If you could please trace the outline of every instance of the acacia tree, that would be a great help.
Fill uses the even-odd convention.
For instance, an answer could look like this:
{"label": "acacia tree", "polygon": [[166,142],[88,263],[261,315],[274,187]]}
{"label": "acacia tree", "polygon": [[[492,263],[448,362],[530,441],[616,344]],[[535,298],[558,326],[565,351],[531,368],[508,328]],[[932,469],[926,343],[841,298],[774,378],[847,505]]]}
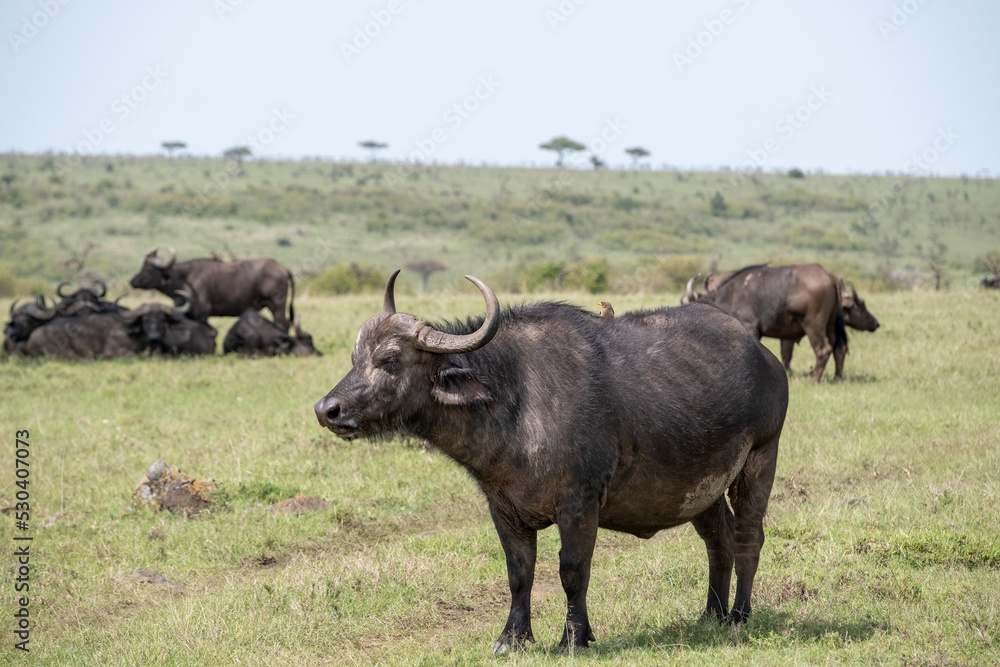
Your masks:
{"label": "acacia tree", "polygon": [[161,145],[168,153],[172,157],[174,151],[179,149],[183,149],[187,147],[187,143],[180,141],[164,141]]}
{"label": "acacia tree", "polygon": [[559,136],[552,139],[546,143],[540,144],[540,148],[546,150],[551,150],[557,153],[557,158],[556,167],[563,167],[563,160],[565,152],[575,152],[584,150],[586,146],[567,137],[563,136]]}
{"label": "acacia tree", "polygon": [[244,176],[243,163],[243,159],[251,155],[252,153],[251,149],[246,146],[238,146],[227,149],[223,154],[223,157],[228,160],[236,160],[238,169],[237,175]]}
{"label": "acacia tree", "polygon": [[421,276],[422,282],[422,291],[427,294],[429,278],[432,273],[446,270],[448,267],[438,260],[430,259],[412,261],[406,264],[405,268],[416,272]]}
{"label": "acacia tree", "polygon": [[376,162],[376,155],[377,151],[388,147],[388,144],[379,142],[372,140],[368,140],[360,142],[358,145],[370,151],[371,155],[371,162]]}
{"label": "acacia tree", "polygon": [[638,161],[640,159],[649,156],[651,152],[641,147],[632,147],[624,150],[632,158],[633,164],[633,171],[637,171]]}

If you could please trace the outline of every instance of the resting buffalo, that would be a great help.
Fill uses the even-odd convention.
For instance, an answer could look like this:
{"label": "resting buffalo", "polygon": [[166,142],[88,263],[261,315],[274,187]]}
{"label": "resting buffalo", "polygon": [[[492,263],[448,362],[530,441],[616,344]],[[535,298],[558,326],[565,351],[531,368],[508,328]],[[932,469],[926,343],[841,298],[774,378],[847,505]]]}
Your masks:
{"label": "resting buffalo", "polygon": [[[171,247],[169,257],[165,260],[158,258],[156,248],[145,256],[142,268],[130,281],[132,288],[155,289],[180,302],[176,295],[179,290],[186,289],[193,294],[192,305],[188,317],[204,323],[212,316],[239,316],[247,308],[269,308],[276,323],[287,331],[290,319],[294,319],[294,282],[291,272],[273,259],[252,259],[229,262],[222,262],[211,259],[197,259],[176,263],[176,251]],[[285,313],[286,300],[288,300],[288,317]],[[287,298],[290,287],[292,298]]]}
{"label": "resting buffalo", "polygon": [[28,339],[17,351],[30,356],[56,356],[76,360],[123,357],[147,351],[173,356],[180,354],[211,354],[215,347],[216,329],[184,317],[188,306],[177,308],[149,302],[136,309],[119,312],[88,312],[70,316],[57,316],[33,330]]}
{"label": "resting buffalo", "polygon": [[106,312],[123,312],[127,309],[119,305],[120,297],[114,302],[103,300],[107,288],[102,281],[96,281],[94,289],[86,288],[81,288],[71,294],[64,293],[63,289],[68,283],[64,282],[59,285],[56,291],[61,300],[55,305],[59,315],[73,315],[81,313]]}
{"label": "resting buffalo", "polygon": [[170,356],[189,354],[194,355],[202,355],[213,354],[215,350],[217,330],[209,325],[185,317],[190,304],[186,303],[179,307],[172,307],[157,303],[148,303],[121,315],[122,320],[126,323],[132,336],[142,340],[150,351]]}
{"label": "resting buffalo", "polygon": [[225,354],[237,352],[247,356],[274,356],[290,354],[300,357],[315,355],[323,356],[314,346],[312,336],[301,329],[298,317],[293,321],[295,333],[294,337],[263,316],[257,311],[249,307],[243,312],[238,320],[230,329],[223,342],[223,350]]}
{"label": "resting buffalo", "polygon": [[[561,646],[586,647],[593,638],[586,600],[598,527],[649,538],[661,530],[691,522],[706,545],[710,568],[705,616],[743,622],[751,612],[751,592],[764,538],[762,524],[771,489],[788,397],[787,379],[779,361],[733,318],[715,308],[699,305],[600,318],[568,304],[542,303],[501,310],[491,288],[469,275],[486,300],[486,317],[435,327],[395,309],[393,286],[398,270],[387,281],[383,311],[362,324],[352,355],[353,368],[314,408],[320,424],[346,440],[404,434],[428,441],[468,470],[485,494],[506,558],[511,599],[509,618],[492,649],[502,653],[533,639],[529,606],[535,570],[537,531],[556,523],[562,544],[559,571],[568,606]],[[730,585],[734,564],[737,580],[734,605],[729,612]]]}
{"label": "resting buffalo", "polygon": [[53,356],[75,360],[114,358],[139,354],[147,346],[142,337],[133,335],[124,319],[118,315],[109,313],[91,313],[70,317],[58,317],[33,331],[22,351],[28,356]]}
{"label": "resting buffalo", "polygon": [[713,304],[737,318],[749,332],[759,339],[764,336],[796,341],[807,335],[817,358],[812,377],[819,382],[831,354],[835,357],[836,379],[841,377],[847,345],[840,305],[841,297],[838,280],[817,263],[776,267],[757,265],[734,271],[715,286],[714,290],[697,293],[692,290],[694,279],[689,280],[682,303],[700,302]]}
{"label": "resting buffalo", "polygon": [[44,295],[38,295],[34,302],[18,306],[16,299],[9,308],[10,320],[4,327],[4,350],[10,354],[20,353],[34,330],[56,317],[58,313],[57,308],[47,306]]}

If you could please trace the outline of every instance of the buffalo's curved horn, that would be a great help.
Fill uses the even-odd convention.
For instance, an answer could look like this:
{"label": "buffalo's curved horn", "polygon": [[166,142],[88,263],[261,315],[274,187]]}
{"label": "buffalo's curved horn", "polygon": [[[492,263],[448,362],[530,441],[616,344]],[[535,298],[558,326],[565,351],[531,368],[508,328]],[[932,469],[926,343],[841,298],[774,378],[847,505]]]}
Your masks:
{"label": "buffalo's curved horn", "polygon": [[185,302],[182,306],[175,306],[173,311],[175,315],[179,317],[185,315],[190,310],[193,294],[186,290],[175,290],[175,294],[184,298]]}
{"label": "buffalo's curved horn", "polygon": [[859,302],[860,300],[854,286],[852,281],[848,281],[849,286],[850,284],[851,292],[852,296],[855,302]]}
{"label": "buffalo's curved horn", "polygon": [[32,317],[39,320],[46,321],[53,319],[58,314],[55,306],[50,308],[46,305],[44,295],[39,295],[36,299],[36,303],[29,307],[28,314]]}
{"label": "buffalo's curved horn", "polygon": [[682,303],[685,304],[693,302],[697,300],[697,296],[693,290],[693,285],[695,281],[698,276],[694,276],[687,282],[685,290],[685,294],[682,299]]}
{"label": "buffalo's curved horn", "polygon": [[383,313],[387,315],[391,315],[396,313],[394,298],[394,285],[396,278],[400,272],[398,268],[390,276],[386,284],[383,302]]}
{"label": "buffalo's curved horn", "polygon": [[171,267],[176,262],[176,251],[172,246],[169,250],[169,258],[166,260],[161,260],[154,255],[150,262],[157,268],[166,269]]}
{"label": "buffalo's curved horn", "polygon": [[99,299],[104,297],[107,291],[106,284],[102,281],[98,279],[94,281],[94,285],[97,290],[96,294]]}
{"label": "buffalo's curved horn", "polygon": [[303,338],[304,335],[300,325],[300,319],[299,315],[296,315],[293,320],[292,324],[297,338]]}
{"label": "buffalo's curved horn", "polygon": [[71,284],[67,281],[62,281],[57,287],[56,292],[59,297],[63,299],[67,299],[71,295],[63,294],[63,288]]}
{"label": "buffalo's curved horn", "polygon": [[120,301],[125,297],[124,293],[114,300],[113,305],[116,310],[120,309],[123,310],[127,310],[127,308],[123,306],[120,305]]}
{"label": "buffalo's curved horn", "polygon": [[12,302],[12,303],[9,309],[9,313],[12,318],[13,318],[14,312],[16,307],[19,300],[19,297]]}
{"label": "buffalo's curved horn", "polygon": [[480,291],[486,303],[486,315],[482,326],[474,333],[462,335],[450,334],[437,330],[423,322],[416,332],[416,345],[418,349],[434,353],[462,353],[475,350],[487,344],[493,337],[499,328],[500,318],[499,301],[495,294],[485,283],[470,275],[464,277],[475,284]]}

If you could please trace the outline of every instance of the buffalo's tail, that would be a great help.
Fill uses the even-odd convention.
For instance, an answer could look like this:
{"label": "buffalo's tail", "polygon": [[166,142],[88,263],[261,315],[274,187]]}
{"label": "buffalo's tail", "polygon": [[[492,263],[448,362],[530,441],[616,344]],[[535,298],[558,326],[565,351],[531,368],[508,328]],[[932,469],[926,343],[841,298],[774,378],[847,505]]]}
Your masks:
{"label": "buffalo's tail", "polygon": [[293,322],[295,318],[294,307],[294,301],[295,291],[294,278],[290,270],[288,274],[291,291],[291,297],[289,301],[289,323]]}

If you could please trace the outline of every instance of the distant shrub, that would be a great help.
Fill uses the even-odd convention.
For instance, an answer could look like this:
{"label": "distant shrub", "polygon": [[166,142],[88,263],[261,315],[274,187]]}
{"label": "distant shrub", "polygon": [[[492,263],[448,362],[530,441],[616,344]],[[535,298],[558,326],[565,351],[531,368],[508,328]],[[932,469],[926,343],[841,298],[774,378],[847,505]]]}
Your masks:
{"label": "distant shrub", "polygon": [[607,259],[601,257],[585,259],[570,265],[566,268],[561,285],[566,289],[588,291],[593,294],[607,292],[610,286],[611,266]]}
{"label": "distant shrub", "polygon": [[975,271],[980,272],[989,273],[995,275],[1000,275],[1000,250],[993,250],[979,257],[975,261]]}
{"label": "distant shrub", "polygon": [[641,267],[636,271],[637,287],[646,291],[659,293],[664,292],[676,292],[682,290],[689,279],[699,273],[707,273],[706,263],[703,257],[695,255],[671,255],[665,257],[661,257],[651,264]]}
{"label": "distant shrub", "polygon": [[309,291],[318,294],[340,294],[374,292],[380,291],[384,288],[385,278],[384,272],[376,267],[368,266],[363,266],[353,263],[347,264],[340,264],[328,269],[312,280],[309,284]]}
{"label": "distant shrub", "polygon": [[30,279],[20,278],[8,268],[4,266],[0,266],[0,297],[26,297],[47,291],[46,286],[38,281]]}
{"label": "distant shrub", "polygon": [[710,211],[713,216],[721,217],[727,215],[729,211],[728,207],[722,194],[718,191],[710,198]]}
{"label": "distant shrub", "polygon": [[805,179],[805,174],[801,169],[797,168],[791,168],[787,173],[787,177],[795,179]]}

